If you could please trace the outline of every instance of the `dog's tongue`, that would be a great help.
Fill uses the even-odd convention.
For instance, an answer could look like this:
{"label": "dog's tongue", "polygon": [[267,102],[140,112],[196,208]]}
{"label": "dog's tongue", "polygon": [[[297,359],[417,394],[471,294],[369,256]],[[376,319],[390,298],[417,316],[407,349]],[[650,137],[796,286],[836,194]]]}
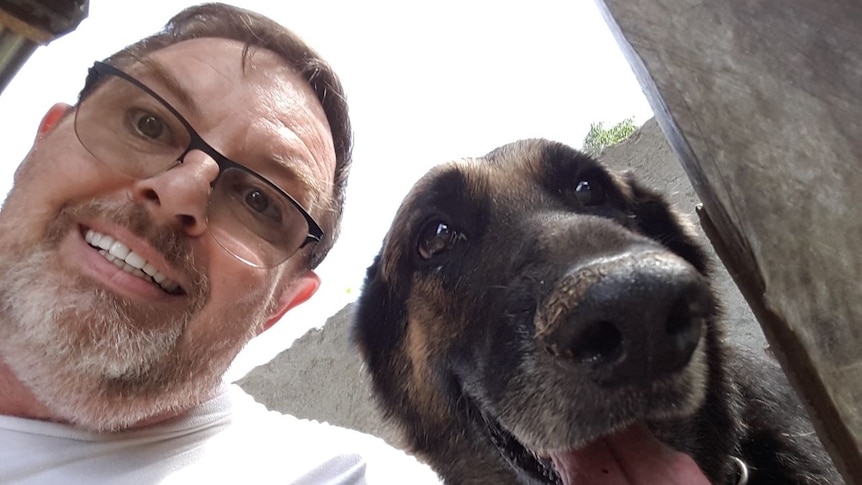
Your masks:
{"label": "dog's tongue", "polygon": [[657,440],[644,424],[636,424],[620,432],[598,440],[577,451],[557,453],[551,455],[555,467],[565,485],[709,485],[710,483],[692,459],[687,455],[676,451]]}

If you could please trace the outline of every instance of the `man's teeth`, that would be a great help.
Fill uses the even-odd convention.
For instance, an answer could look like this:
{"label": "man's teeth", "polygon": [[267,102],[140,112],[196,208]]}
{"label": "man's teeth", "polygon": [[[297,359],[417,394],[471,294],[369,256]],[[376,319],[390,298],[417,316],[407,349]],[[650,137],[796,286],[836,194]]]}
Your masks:
{"label": "man's teeth", "polygon": [[157,284],[168,293],[176,293],[179,288],[177,283],[169,279],[141,256],[131,250],[125,245],[109,236],[88,229],[85,235],[86,242],[93,247],[99,249],[100,254],[119,268],[140,278]]}

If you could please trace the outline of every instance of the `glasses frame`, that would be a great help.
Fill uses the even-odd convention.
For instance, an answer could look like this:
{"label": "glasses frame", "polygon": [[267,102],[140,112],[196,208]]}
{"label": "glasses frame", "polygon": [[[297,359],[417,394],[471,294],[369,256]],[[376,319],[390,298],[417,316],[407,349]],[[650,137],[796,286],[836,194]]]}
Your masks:
{"label": "glasses frame", "polygon": [[[116,67],[97,60],[89,70],[84,89],[82,90],[78,103],[82,103],[90,92],[95,89],[98,81],[108,76],[115,76],[131,83],[151,96],[159,102],[178,119],[188,132],[190,136],[189,144],[177,159],[176,163],[183,163],[184,158],[192,151],[198,150],[206,154],[216,162],[219,168],[218,176],[211,182],[211,188],[227,169],[237,169],[257,178],[287,199],[300,213],[306,221],[308,228],[308,232],[305,239],[297,249],[282,260],[270,267],[283,263],[299,250],[311,243],[319,243],[323,238],[325,234],[321,227],[302,205],[289,194],[275,184],[256,172],[243,165],[224,156],[202,138],[185,118],[168,102],[161,96],[140,81]],[[230,251],[227,251],[233,256],[251,266],[257,266]]]}

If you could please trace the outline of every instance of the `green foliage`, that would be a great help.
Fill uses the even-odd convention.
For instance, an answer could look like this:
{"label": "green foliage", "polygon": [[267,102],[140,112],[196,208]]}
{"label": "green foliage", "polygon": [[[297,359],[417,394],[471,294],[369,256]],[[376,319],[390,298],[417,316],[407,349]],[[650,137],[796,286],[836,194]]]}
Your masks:
{"label": "green foliage", "polygon": [[590,129],[584,140],[582,150],[588,154],[594,156],[599,155],[603,149],[621,142],[630,136],[637,129],[634,123],[634,118],[630,117],[609,128],[605,128],[603,122],[591,123]]}

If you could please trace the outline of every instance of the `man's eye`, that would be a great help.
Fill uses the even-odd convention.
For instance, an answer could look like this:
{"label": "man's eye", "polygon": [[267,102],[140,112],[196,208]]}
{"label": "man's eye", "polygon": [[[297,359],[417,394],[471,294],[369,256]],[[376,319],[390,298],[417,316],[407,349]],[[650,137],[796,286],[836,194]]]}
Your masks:
{"label": "man's eye", "polygon": [[142,116],[138,121],[137,126],[140,133],[151,138],[159,138],[165,130],[164,125],[160,119],[152,115]]}
{"label": "man's eye", "polygon": [[156,114],[145,111],[138,111],[130,114],[130,121],[135,134],[148,140],[170,145],[174,142],[172,130],[168,122],[162,117]]}
{"label": "man's eye", "polygon": [[248,188],[244,196],[244,201],[246,206],[256,213],[270,219],[276,220],[280,220],[281,214],[277,204],[273,201],[267,193],[257,188]]}
{"label": "man's eye", "polygon": [[245,198],[246,204],[254,210],[261,213],[266,211],[270,204],[268,197],[259,190],[253,189],[247,193]]}

